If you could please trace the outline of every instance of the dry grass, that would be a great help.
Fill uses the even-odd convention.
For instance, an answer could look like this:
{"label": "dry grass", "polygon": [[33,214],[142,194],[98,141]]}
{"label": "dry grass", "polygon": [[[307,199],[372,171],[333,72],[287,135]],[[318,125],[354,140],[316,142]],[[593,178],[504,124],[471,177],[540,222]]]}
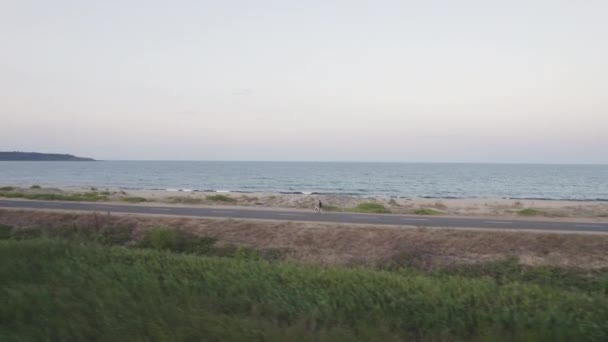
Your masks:
{"label": "dry grass", "polygon": [[328,265],[358,265],[383,266],[405,263],[427,269],[452,264],[473,263],[503,259],[510,256],[518,257],[522,263],[530,265],[546,265],[586,269],[608,268],[608,235],[598,234],[569,234],[495,231],[384,227],[319,223],[184,218],[153,216],[92,214],[13,210],[0,210],[0,223],[22,228],[40,227],[44,229],[52,229],[66,225],[123,227],[133,229],[135,239],[141,238],[143,232],[160,226],[177,228],[217,239],[219,245],[237,245],[250,247],[260,250],[281,250],[287,259],[305,263]]}
{"label": "dry grass", "polygon": [[434,203],[433,207],[440,210],[448,210],[448,206],[443,203],[444,202],[438,201]]}
{"label": "dry grass", "polygon": [[377,197],[369,198],[333,195],[294,195],[290,194],[272,195],[262,193],[250,194],[232,193],[228,195],[211,192],[183,192],[178,194],[161,190],[129,190],[128,193],[119,189],[115,191],[95,191],[88,187],[79,189],[37,188],[33,189],[3,185],[0,189],[0,197],[15,197],[18,192],[22,197],[34,199],[55,199],[70,198],[76,201],[79,197],[75,194],[96,193],[101,200],[112,202],[123,202],[125,197],[138,198],[132,201],[146,202],[212,206],[217,205],[281,208],[313,209],[319,199],[329,208],[340,208],[349,211],[367,203],[374,203],[385,207],[395,214],[413,214],[416,209],[422,208],[437,209],[441,215],[454,215],[476,217],[510,218],[521,216],[520,211],[530,207],[538,212],[530,217],[545,217],[558,220],[562,218],[567,219],[582,218],[602,222],[608,222],[608,202],[545,201],[539,200],[481,199],[444,199],[440,200],[419,198],[418,199]]}

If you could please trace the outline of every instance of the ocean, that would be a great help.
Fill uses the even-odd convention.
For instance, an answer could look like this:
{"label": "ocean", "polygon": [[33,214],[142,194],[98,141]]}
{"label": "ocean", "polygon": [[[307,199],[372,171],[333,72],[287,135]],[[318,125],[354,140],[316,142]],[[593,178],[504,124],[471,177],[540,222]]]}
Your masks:
{"label": "ocean", "polygon": [[394,163],[308,162],[228,162],[196,161],[99,161],[95,162],[0,162],[0,185],[85,186],[106,187],[130,189],[161,189],[194,191],[241,192],[261,192],[307,194],[314,193],[359,196],[381,196],[415,198],[491,198],[608,201],[608,165],[544,165],[520,164]]}

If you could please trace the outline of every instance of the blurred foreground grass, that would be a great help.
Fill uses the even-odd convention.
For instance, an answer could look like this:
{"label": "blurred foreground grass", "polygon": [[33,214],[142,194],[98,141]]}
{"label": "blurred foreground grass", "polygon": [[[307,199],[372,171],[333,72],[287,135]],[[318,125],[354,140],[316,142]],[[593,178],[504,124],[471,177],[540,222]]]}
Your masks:
{"label": "blurred foreground grass", "polygon": [[0,310],[0,341],[77,340],[202,340],[210,341],[243,340],[345,341],[360,340],[488,340],[605,341],[608,337],[608,278],[605,273],[586,276],[540,269],[531,271],[509,261],[431,273],[426,273],[404,268],[393,270],[311,266],[269,261],[256,251],[215,246],[212,238],[187,236],[176,230],[157,229],[149,231],[136,243],[127,232],[79,227],[67,227],[50,232],[32,229],[13,230],[9,225],[0,228],[0,287],[2,291]]}

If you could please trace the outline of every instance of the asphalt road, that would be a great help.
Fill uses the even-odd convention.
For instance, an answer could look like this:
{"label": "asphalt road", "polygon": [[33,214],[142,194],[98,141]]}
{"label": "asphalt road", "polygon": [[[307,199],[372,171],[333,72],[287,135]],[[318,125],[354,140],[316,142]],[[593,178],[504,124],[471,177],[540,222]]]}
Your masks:
{"label": "asphalt road", "polygon": [[274,220],[344,223],[433,227],[460,228],[520,229],[532,230],[555,231],[608,232],[608,223],[576,222],[501,219],[465,218],[397,215],[387,214],[330,213],[316,213],[312,211],[296,210],[282,210],[239,208],[189,207],[165,206],[145,206],[114,204],[72,202],[7,200],[0,200],[0,208],[42,209],[49,210],[66,210],[79,211],[169,215],[218,218]]}

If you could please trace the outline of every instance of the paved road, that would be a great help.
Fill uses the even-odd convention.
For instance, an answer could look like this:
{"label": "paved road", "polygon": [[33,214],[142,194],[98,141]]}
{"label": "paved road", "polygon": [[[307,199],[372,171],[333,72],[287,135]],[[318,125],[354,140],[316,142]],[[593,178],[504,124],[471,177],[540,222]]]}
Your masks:
{"label": "paved road", "polygon": [[144,206],[113,204],[70,202],[40,201],[26,201],[0,200],[0,208],[10,208],[58,210],[66,210],[145,214],[156,214],[185,216],[243,219],[251,219],[345,223],[384,225],[393,225],[435,227],[464,228],[524,229],[551,231],[608,232],[608,223],[572,222],[540,221],[532,220],[491,219],[443,217],[429,217],[381,214],[333,213],[317,213],[299,210],[279,210],[235,208],[191,207],[161,206]]}

